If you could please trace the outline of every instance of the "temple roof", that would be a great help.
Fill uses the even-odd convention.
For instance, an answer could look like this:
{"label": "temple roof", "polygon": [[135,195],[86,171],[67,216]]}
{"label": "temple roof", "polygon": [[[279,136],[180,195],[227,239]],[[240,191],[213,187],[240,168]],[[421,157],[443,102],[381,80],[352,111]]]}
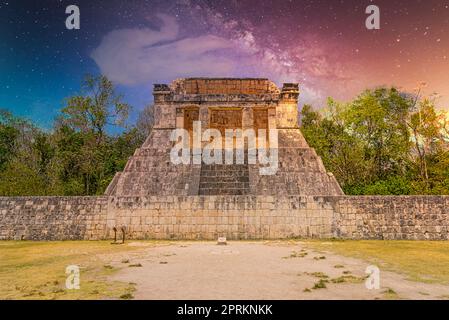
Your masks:
{"label": "temple roof", "polygon": [[172,82],[170,86],[171,90],[176,94],[195,94],[193,95],[202,94],[208,95],[223,94],[243,94],[250,95],[273,94],[279,94],[280,90],[273,82],[265,78],[187,78],[183,79],[178,79]]}

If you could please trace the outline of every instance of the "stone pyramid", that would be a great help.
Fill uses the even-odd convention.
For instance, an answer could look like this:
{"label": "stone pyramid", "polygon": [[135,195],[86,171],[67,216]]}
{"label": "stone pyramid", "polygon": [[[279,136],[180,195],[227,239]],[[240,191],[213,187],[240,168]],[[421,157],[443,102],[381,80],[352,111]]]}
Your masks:
{"label": "stone pyramid", "polygon": [[[107,189],[106,195],[119,197],[160,196],[257,195],[283,196],[324,195],[342,195],[343,193],[334,176],[327,172],[320,158],[313,148],[309,147],[298,127],[298,84],[286,84],[280,89],[272,82],[267,79],[253,78],[190,78],[174,80],[170,85],[156,84],[154,89],[155,127],[141,148],[137,149],[122,172],[118,172]],[[261,164],[240,164],[193,164],[175,164],[171,161],[170,153],[175,143],[169,139],[174,129],[184,129],[191,133],[194,122],[199,122],[203,131],[207,129],[216,129],[224,133],[224,129],[252,129],[256,131],[260,129],[278,129],[278,168],[274,175],[260,175]]]}

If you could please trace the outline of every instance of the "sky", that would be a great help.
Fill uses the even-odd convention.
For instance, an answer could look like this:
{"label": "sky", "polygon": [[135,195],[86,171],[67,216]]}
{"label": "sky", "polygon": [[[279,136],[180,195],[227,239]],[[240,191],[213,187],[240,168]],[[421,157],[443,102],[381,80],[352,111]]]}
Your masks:
{"label": "sky", "polygon": [[[266,77],[280,85],[284,82],[300,82],[300,104],[310,103],[317,109],[324,107],[329,96],[344,102],[352,99],[364,90],[384,85],[393,85],[410,92],[421,86],[426,95],[436,95],[439,108],[449,109],[449,0],[179,0],[28,0],[0,0],[0,108],[7,109],[17,115],[29,118],[44,128],[51,128],[53,120],[63,106],[66,98],[80,92],[80,84],[85,74],[104,74],[114,82],[125,101],[134,108],[129,121],[134,121],[139,111],[152,102],[152,87],[154,83],[168,83],[177,78],[188,77]],[[365,25],[366,7],[373,4],[380,8],[380,30],[368,30]],[[77,5],[80,10],[80,30],[67,30],[65,23],[68,16],[65,11],[68,5]]]}

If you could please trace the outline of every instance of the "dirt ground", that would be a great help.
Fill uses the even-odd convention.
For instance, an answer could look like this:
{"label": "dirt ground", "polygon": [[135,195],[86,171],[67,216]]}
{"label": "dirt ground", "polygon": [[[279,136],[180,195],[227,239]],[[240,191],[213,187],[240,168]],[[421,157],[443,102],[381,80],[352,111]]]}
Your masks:
{"label": "dirt ground", "polygon": [[143,249],[135,252],[118,253],[107,258],[114,266],[122,269],[111,276],[110,280],[134,283],[137,290],[133,294],[135,299],[270,299],[278,300],[285,299],[449,299],[449,286],[411,281],[405,275],[384,270],[380,270],[380,289],[367,289],[365,284],[367,275],[365,271],[370,264],[362,260],[345,257],[332,253],[314,251],[307,243],[297,242],[230,242],[225,246],[220,246],[213,242],[178,242],[157,246],[151,246],[144,243],[135,242],[130,244]]}

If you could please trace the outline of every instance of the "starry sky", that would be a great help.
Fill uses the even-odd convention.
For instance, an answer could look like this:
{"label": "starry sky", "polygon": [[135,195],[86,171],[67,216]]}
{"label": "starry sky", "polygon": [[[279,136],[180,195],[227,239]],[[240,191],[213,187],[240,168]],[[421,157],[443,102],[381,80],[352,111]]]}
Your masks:
{"label": "starry sky", "polygon": [[[449,0],[161,0],[0,0],[0,107],[31,119],[44,128],[50,128],[54,118],[64,104],[64,98],[79,93],[81,81],[85,74],[105,74],[114,82],[127,103],[133,106],[130,123],[134,121],[139,111],[152,100],[152,83],[167,83],[176,78],[192,76],[227,77],[268,77],[280,85],[284,82],[300,82],[301,103],[311,103],[317,109],[323,107],[328,96],[344,101],[354,98],[362,90],[382,85],[394,85],[411,92],[421,85],[426,95],[434,95],[440,108],[449,109]],[[376,4],[381,10],[381,30],[366,30],[366,6]],[[78,5],[81,12],[81,30],[67,30],[65,8],[72,4]]]}

